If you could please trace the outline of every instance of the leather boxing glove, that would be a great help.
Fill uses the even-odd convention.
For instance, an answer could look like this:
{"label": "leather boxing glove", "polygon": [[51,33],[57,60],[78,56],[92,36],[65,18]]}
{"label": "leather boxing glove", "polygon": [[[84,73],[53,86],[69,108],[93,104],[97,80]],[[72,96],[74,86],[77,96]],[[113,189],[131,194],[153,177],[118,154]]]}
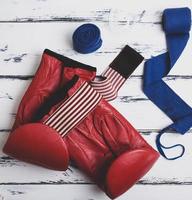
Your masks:
{"label": "leather boxing glove", "polygon": [[82,78],[88,81],[94,78],[96,73],[96,68],[78,62],[47,49],[43,53],[39,67],[33,79],[23,97],[20,103],[17,113],[14,125],[13,126],[13,130],[19,126],[27,123],[39,121],[50,109],[54,105],[64,98],[66,94],[67,88],[67,82],[72,79],[72,77],[76,74]]}
{"label": "leather boxing glove", "polygon": [[[32,81],[24,95],[22,99],[17,113],[15,122],[13,126],[13,130],[17,129],[21,125],[25,124],[39,121],[50,109],[54,105],[66,97],[66,93],[70,84],[73,82],[73,76],[77,74],[84,80],[89,81],[95,77],[96,72],[96,68],[78,62],[68,58],[46,49],[43,54],[39,67]],[[22,160],[32,163],[44,166],[53,165],[53,168],[57,169],[58,163],[68,163],[68,154],[67,149],[61,138],[60,140],[56,133],[49,136],[51,137],[44,137],[47,133],[47,131],[41,131],[41,127],[38,132],[34,132],[30,134],[25,135],[21,135],[21,137],[15,138],[17,141],[10,140],[9,145],[5,145],[3,149],[4,153]],[[25,149],[25,148],[30,149],[26,154],[18,148]],[[59,145],[58,146],[54,146],[56,140]],[[66,164],[62,169],[66,169],[68,164]],[[11,141],[13,141],[15,144],[14,145]],[[47,148],[51,146],[53,148]],[[59,157],[55,157],[56,154]],[[39,132],[39,134],[35,134]]]}
{"label": "leather boxing glove", "polygon": [[[63,138],[68,148],[70,159],[89,176],[98,184],[100,188],[104,190],[109,197],[115,198],[122,194],[132,186],[144,175],[145,175],[159,157],[159,155],[141,136],[121,114],[111,106],[108,102],[102,98],[99,102],[78,125],[74,125],[74,128],[65,132],[65,129],[58,125],[52,121],[52,125],[59,127],[63,130],[62,136],[65,135]],[[94,97],[92,100],[87,97],[84,98],[83,102],[94,102]],[[81,110],[77,113],[83,113],[88,108],[80,108]],[[50,123],[50,116],[48,119],[48,123]],[[65,125],[65,122],[61,123]],[[72,118],[74,117],[70,114]]]}

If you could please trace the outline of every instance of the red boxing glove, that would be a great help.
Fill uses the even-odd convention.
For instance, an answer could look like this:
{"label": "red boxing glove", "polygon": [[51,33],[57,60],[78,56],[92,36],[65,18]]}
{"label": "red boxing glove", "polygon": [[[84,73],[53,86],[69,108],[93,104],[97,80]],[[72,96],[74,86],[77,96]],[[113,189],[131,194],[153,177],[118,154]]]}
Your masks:
{"label": "red boxing glove", "polygon": [[[58,54],[46,49],[43,54],[40,65],[36,73],[34,78],[31,83],[24,95],[20,103],[13,129],[17,133],[17,129],[20,125],[21,127],[21,130],[26,127],[21,126],[21,125],[39,121],[50,109],[54,105],[66,98],[66,94],[69,86],[73,81],[72,77],[77,74],[84,80],[88,81],[92,80],[95,76],[96,72],[96,68],[83,64]],[[41,127],[37,127],[37,132],[35,125],[31,132],[25,135],[25,134],[20,137],[9,137],[6,145],[4,146],[3,151],[7,154],[13,157],[32,163],[44,166],[46,167],[50,165],[55,169],[57,169],[57,166],[62,164],[63,170],[67,169],[68,163],[68,152],[66,147],[62,139],[56,134],[49,134],[49,129],[45,129],[42,131]],[[55,141],[57,142],[58,146],[55,146]],[[23,151],[19,149],[24,149]],[[24,151],[27,149],[27,152]]]}

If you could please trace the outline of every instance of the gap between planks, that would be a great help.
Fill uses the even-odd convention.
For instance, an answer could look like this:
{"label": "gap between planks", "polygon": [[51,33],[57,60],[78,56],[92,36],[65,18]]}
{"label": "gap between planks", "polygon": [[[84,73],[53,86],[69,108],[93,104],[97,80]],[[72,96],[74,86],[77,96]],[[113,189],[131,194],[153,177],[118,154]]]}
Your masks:
{"label": "gap between planks", "polygon": [[[34,77],[34,75],[0,75],[0,79],[7,79],[18,80],[16,79],[21,80],[32,80]],[[165,80],[169,80],[182,79],[192,79],[192,75],[168,75]],[[127,79],[142,79],[143,77],[143,75],[132,75]]]}

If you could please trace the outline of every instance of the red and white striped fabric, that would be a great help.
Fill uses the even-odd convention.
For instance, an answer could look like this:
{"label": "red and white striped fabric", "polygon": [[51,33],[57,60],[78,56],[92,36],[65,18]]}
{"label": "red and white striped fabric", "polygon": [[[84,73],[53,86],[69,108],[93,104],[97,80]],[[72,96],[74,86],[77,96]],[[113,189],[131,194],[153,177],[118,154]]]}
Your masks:
{"label": "red and white striped fabric", "polygon": [[122,76],[116,71],[110,67],[108,67],[106,71],[103,74],[102,72],[101,78],[104,80],[100,80],[94,79],[96,80],[91,81],[91,86],[99,93],[100,93],[105,100],[110,101],[114,100],[117,96],[118,91],[123,84],[126,80],[123,76]]}
{"label": "red and white striped fabric", "polygon": [[99,93],[94,90],[86,81],[76,92],[60,105],[58,109],[46,120],[43,123],[54,129],[63,136],[65,135],[72,129],[83,119],[87,116],[87,114],[95,108],[95,107],[100,101],[102,97]]}
{"label": "red and white striped fabric", "polygon": [[94,80],[89,84],[86,82],[70,97],[60,105],[58,109],[53,113],[43,123],[54,129],[63,136],[65,135],[72,129],[82,120],[86,117],[89,112],[92,111],[102,98],[106,100],[110,101],[116,98],[119,89],[126,80],[125,78],[121,76],[118,72],[109,67],[102,75],[103,80]]}
{"label": "red and white striped fabric", "polygon": [[130,47],[126,45],[120,53],[114,60],[106,70],[101,76],[102,80],[98,80],[96,79],[90,82],[90,85],[86,82],[70,97],[59,106],[59,108],[52,114],[49,117],[44,123],[54,129],[63,136],[69,132],[73,128],[83,119],[86,117],[89,112],[93,110],[103,97],[106,101],[111,101],[115,99],[120,88],[126,80],[131,74],[134,70],[142,61],[143,57]]}

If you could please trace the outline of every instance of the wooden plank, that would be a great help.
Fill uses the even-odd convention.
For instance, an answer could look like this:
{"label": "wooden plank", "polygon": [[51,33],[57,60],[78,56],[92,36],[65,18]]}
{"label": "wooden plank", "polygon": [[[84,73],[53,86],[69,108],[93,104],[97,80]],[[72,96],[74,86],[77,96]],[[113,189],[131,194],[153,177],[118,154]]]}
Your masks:
{"label": "wooden plank", "polygon": [[[171,124],[171,120],[159,109],[150,101],[147,98],[143,93],[141,89],[142,84],[142,80],[140,76],[134,76],[128,80],[119,92],[118,98],[112,102],[111,101],[112,105],[120,111],[137,129],[160,129],[170,124]],[[15,118],[15,115],[21,98],[29,84],[31,80],[24,80],[16,78],[15,79],[9,78],[2,78],[0,81],[0,126],[0,130],[10,129]],[[185,93],[187,100],[191,101],[190,95],[187,95],[189,91],[187,87],[188,85],[192,85],[192,78],[183,76],[179,77],[168,77],[165,81],[171,85],[177,88],[182,88],[183,93]]]}
{"label": "wooden plank", "polygon": [[[98,24],[102,31],[102,37],[104,42],[101,48],[97,51],[91,54],[79,54],[73,50],[71,38],[74,30],[82,23],[51,23],[19,24],[8,23],[4,24],[0,24],[0,33],[1,37],[0,48],[0,75],[4,76],[7,75],[34,75],[40,61],[44,49],[48,48],[59,53],[90,65],[97,67],[99,73],[103,71],[112,61],[115,57],[126,44],[128,44],[142,54],[146,59],[164,52],[166,51],[165,37],[160,26],[142,25],[130,25],[128,28],[120,29],[120,33],[112,30],[107,24]],[[175,73],[175,75],[192,75],[192,72],[189,70],[185,72],[181,66]],[[143,62],[134,73],[134,75],[143,75]],[[187,66],[190,64],[187,61],[183,63]],[[188,43],[192,44],[192,38]],[[138,34],[142,31],[142,35]],[[119,37],[115,37],[118,33]],[[17,38],[14,38],[16,34]]]}
{"label": "wooden plank", "polygon": [[[13,185],[9,186],[5,185],[6,186],[1,186],[1,190],[0,197],[1,200],[19,200],[23,199],[32,200],[36,199],[47,200],[58,199],[58,200],[62,199],[73,200],[109,200],[109,198],[99,189],[94,185]],[[146,186],[139,185],[135,185],[135,186],[118,198],[116,200],[139,199],[153,199],[157,200],[168,199],[172,199],[176,200],[187,199],[191,196],[191,186],[186,185],[184,186],[171,185],[153,186],[150,185]]]}
{"label": "wooden plank", "polygon": [[[115,57],[126,44],[128,44],[140,52],[145,58],[149,58],[152,54],[156,55],[165,51],[165,47],[164,34],[159,34],[160,27],[149,28],[143,29],[143,27],[138,25],[130,25],[130,29],[126,29],[120,32],[121,40],[116,36],[117,32],[111,30],[110,26],[104,24],[98,25],[102,31],[102,37],[104,42],[101,48],[95,53],[84,55],[73,51],[71,38],[73,31],[82,23],[51,23],[19,24],[7,23],[5,24],[0,24],[0,33],[1,37],[0,50],[0,75],[33,75],[37,67],[44,49],[49,48],[59,53],[90,65],[98,67],[98,73],[100,73]],[[142,74],[143,70],[142,65],[134,74]],[[142,31],[143,36],[136,34]],[[13,31],[17,38],[17,39],[12,35]],[[150,32],[146,30],[151,30]],[[149,37],[151,38],[149,42]]]}
{"label": "wooden plank", "polygon": [[176,1],[167,0],[166,3],[158,1],[154,2],[149,2],[149,0],[145,0],[142,6],[138,6],[141,2],[138,0],[127,2],[126,0],[122,0],[121,3],[115,2],[109,4],[107,0],[99,0],[95,2],[81,1],[84,6],[76,6],[76,1],[68,1],[67,3],[60,0],[31,0],[27,1],[21,0],[7,0],[1,4],[0,11],[0,22],[7,22],[11,21],[16,22],[20,22],[53,21],[57,21],[72,22],[70,21],[87,22],[91,21],[94,22],[103,22],[105,23],[110,21],[125,25],[131,23],[160,23],[159,17],[161,13],[165,8],[170,7],[191,6],[191,0],[181,0],[183,1],[175,0]]}
{"label": "wooden plank", "polygon": [[[93,182],[77,169],[71,166],[69,168],[66,172],[62,172],[58,171],[50,170],[40,167],[26,163],[10,158],[1,152],[0,153],[0,185],[9,184],[39,184],[61,184],[78,183],[89,184]],[[192,162],[192,157],[191,144],[192,136],[191,134],[187,134],[183,136],[172,134],[168,134],[162,138],[162,143],[169,146],[178,143],[182,143],[186,148],[186,153],[182,158],[175,161],[168,161],[161,157],[148,174],[143,177],[138,183],[144,185],[158,184],[156,185],[169,184],[192,184],[192,173],[190,168],[187,164]],[[143,136],[149,144],[151,144],[155,149],[155,138],[158,133],[152,132],[148,133],[142,133]],[[0,148],[1,150],[8,136],[7,132],[0,132]],[[179,153],[180,149],[176,149],[166,152],[170,157]]]}

